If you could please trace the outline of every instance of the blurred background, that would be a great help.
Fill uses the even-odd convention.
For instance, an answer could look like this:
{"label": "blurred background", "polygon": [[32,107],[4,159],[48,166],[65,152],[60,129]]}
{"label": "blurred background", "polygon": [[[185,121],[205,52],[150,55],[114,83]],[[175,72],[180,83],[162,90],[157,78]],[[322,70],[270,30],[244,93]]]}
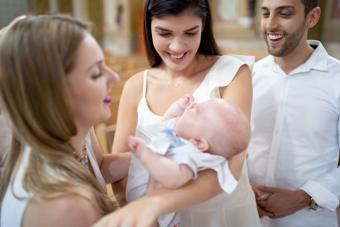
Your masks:
{"label": "blurred background", "polygon": [[[0,0],[0,28],[9,23],[14,17],[24,14],[53,13],[58,13],[70,15],[83,20],[91,24],[92,32],[99,42],[103,49],[106,57],[107,64],[121,76],[121,81],[112,91],[113,100],[112,109],[113,113],[111,119],[97,126],[96,130],[101,143],[105,151],[108,151],[111,144],[115,126],[116,116],[121,90],[124,83],[130,76],[148,66],[145,55],[142,34],[142,23],[144,0]],[[254,55],[258,60],[266,55],[266,49],[259,28],[260,10],[261,0],[209,0],[213,14],[214,28],[214,32],[219,46],[224,54],[237,54]],[[340,0],[321,0],[322,14],[321,20],[318,24],[310,33],[310,39],[317,39],[322,41],[330,54],[340,59]]]}

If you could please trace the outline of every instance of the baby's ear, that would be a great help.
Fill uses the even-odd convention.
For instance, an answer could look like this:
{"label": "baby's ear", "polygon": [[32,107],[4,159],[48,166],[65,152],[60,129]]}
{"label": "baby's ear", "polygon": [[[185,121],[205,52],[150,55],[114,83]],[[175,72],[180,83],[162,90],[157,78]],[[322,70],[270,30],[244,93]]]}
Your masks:
{"label": "baby's ear", "polygon": [[207,140],[203,138],[193,138],[189,140],[192,144],[196,146],[199,150],[203,151],[207,151],[209,148],[209,144]]}

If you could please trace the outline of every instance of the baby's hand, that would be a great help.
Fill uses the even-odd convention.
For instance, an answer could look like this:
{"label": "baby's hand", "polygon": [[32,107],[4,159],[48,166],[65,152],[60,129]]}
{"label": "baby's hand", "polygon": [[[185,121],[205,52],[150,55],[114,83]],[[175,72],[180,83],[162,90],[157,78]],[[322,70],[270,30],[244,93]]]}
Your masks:
{"label": "baby's hand", "polygon": [[188,107],[194,104],[195,103],[194,98],[190,95],[186,95],[181,98],[173,103],[169,108],[164,115],[164,120],[181,116],[187,107]]}
{"label": "baby's hand", "polygon": [[146,149],[146,145],[144,141],[140,138],[133,136],[129,136],[128,139],[128,147],[133,154],[138,158],[140,159],[143,151]]}
{"label": "baby's hand", "polygon": [[194,103],[195,103],[194,99],[192,95],[184,95],[183,97],[179,99],[177,104],[179,108],[183,109],[183,110],[185,109]]}

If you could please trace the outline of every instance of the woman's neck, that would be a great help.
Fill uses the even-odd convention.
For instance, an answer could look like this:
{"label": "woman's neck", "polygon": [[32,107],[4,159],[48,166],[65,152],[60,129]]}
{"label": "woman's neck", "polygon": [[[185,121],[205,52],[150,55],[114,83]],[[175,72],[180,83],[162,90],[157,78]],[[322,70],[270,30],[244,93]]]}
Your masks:
{"label": "woman's neck", "polygon": [[165,71],[168,77],[168,79],[174,79],[184,77],[189,78],[193,77],[203,70],[205,68],[206,63],[212,61],[210,60],[215,59],[212,57],[199,54],[196,54],[195,58],[192,61],[187,67],[181,70],[171,70],[171,68],[169,68],[164,64],[162,64],[161,68]]}
{"label": "woman's neck", "polygon": [[77,133],[77,134],[70,139],[70,143],[77,153],[81,153],[83,149],[85,141],[85,139],[89,131],[89,129],[84,129],[78,128]]}

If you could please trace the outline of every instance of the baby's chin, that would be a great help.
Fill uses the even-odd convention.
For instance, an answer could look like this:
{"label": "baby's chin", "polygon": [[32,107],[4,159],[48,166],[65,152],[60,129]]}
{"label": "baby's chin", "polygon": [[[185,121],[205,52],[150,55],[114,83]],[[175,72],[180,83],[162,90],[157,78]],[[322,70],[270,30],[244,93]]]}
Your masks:
{"label": "baby's chin", "polygon": [[185,132],[179,128],[174,127],[174,132],[175,132],[177,137],[180,137],[185,139],[187,140],[191,139],[187,136],[186,136]]}

